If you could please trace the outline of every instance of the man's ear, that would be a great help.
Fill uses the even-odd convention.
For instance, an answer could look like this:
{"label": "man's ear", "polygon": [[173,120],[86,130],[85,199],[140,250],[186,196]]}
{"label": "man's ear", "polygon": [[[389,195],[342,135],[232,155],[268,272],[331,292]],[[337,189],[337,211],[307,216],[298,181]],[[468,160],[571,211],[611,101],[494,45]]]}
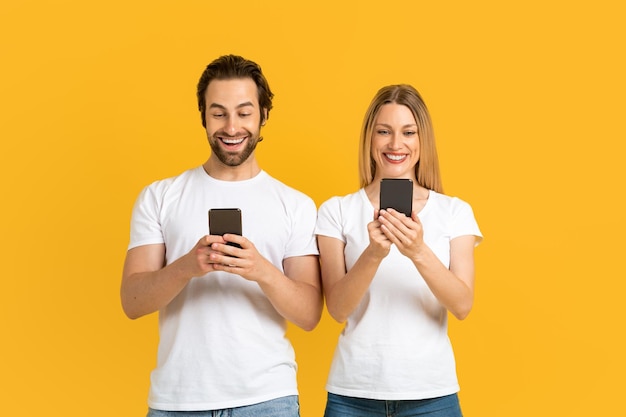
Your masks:
{"label": "man's ear", "polygon": [[261,126],[263,126],[265,125],[268,118],[268,113],[267,109],[263,108],[261,112]]}

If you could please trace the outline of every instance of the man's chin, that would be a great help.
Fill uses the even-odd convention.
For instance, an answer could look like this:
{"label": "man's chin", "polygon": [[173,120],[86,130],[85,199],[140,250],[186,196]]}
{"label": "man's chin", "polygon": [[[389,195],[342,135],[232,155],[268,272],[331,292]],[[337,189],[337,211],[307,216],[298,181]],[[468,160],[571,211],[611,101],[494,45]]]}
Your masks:
{"label": "man's chin", "polygon": [[248,160],[251,156],[254,150],[254,149],[247,148],[240,152],[226,152],[221,149],[212,149],[213,153],[218,159],[221,162],[225,165],[231,167],[235,167],[239,166]]}

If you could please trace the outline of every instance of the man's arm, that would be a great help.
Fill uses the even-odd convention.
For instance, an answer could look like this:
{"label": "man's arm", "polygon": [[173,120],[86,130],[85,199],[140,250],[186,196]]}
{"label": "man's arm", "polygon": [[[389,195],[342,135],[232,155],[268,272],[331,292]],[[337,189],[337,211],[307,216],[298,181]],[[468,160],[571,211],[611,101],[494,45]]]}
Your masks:
{"label": "man's arm", "polygon": [[129,318],[134,319],[157,311],[164,307],[176,297],[193,277],[201,276],[210,271],[214,270],[209,259],[212,252],[210,245],[216,242],[224,242],[220,236],[203,236],[191,251],[169,265],[165,266],[165,244],[160,244],[140,246],[130,249],[127,253],[124,266],[120,293],[123,310]]}
{"label": "man's arm", "polygon": [[241,249],[219,243],[213,245],[214,252],[211,256],[213,270],[221,270],[239,275],[248,280],[257,282],[274,307],[284,318],[305,330],[309,331],[315,328],[321,317],[323,302],[321,286],[319,261],[316,255],[290,257],[284,260],[283,264],[284,274],[258,252],[254,244],[244,237],[233,235],[225,235],[225,239],[241,244]]}
{"label": "man's arm", "polygon": [[285,275],[275,268],[276,276],[258,283],[272,304],[281,315],[304,330],[311,331],[316,327],[320,320],[323,307],[323,301],[321,289],[318,257],[313,255],[287,258],[283,264]]}

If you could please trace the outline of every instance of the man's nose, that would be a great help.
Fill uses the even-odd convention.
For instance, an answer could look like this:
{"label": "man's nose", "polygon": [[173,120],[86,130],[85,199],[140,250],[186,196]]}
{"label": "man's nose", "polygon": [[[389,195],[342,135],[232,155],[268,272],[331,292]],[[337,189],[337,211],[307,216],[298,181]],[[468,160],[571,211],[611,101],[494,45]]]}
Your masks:
{"label": "man's nose", "polygon": [[236,118],[230,117],[229,117],[226,122],[225,131],[230,135],[234,135],[238,132],[239,124]]}

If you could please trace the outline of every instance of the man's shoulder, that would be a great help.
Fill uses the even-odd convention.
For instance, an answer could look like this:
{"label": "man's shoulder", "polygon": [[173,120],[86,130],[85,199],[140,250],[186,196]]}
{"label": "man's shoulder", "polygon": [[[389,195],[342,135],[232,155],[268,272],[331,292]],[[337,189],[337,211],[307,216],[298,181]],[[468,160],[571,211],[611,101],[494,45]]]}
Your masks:
{"label": "man's shoulder", "polygon": [[278,179],[263,171],[265,176],[265,180],[269,186],[275,189],[281,196],[294,199],[296,200],[313,202],[313,200],[310,196],[296,188]]}
{"label": "man's shoulder", "polygon": [[198,173],[198,166],[184,171],[176,175],[156,180],[149,184],[146,188],[155,191],[164,191],[177,184],[181,184],[189,182],[193,178],[197,177]]}

